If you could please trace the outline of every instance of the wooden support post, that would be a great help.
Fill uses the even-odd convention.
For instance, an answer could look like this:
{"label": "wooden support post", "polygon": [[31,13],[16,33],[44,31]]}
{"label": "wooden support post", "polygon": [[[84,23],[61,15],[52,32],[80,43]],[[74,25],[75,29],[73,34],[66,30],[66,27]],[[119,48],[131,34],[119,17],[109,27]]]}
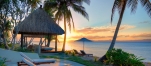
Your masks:
{"label": "wooden support post", "polygon": [[41,54],[41,47],[42,39],[41,37],[38,47],[38,54]]}
{"label": "wooden support post", "polygon": [[21,48],[23,48],[23,34],[21,32]]}
{"label": "wooden support post", "polygon": [[45,47],[46,45],[46,41],[47,39],[45,37]]}
{"label": "wooden support post", "polygon": [[56,36],[55,41],[55,52],[57,52],[57,35],[54,36]]}
{"label": "wooden support post", "polygon": [[26,39],[26,48],[28,46],[27,37],[25,37]]}
{"label": "wooden support post", "polygon": [[50,39],[51,41],[50,36],[52,36],[48,34],[48,38],[47,47],[51,46],[50,45]]}
{"label": "wooden support post", "polygon": [[25,38],[23,34],[23,47],[25,47]]}

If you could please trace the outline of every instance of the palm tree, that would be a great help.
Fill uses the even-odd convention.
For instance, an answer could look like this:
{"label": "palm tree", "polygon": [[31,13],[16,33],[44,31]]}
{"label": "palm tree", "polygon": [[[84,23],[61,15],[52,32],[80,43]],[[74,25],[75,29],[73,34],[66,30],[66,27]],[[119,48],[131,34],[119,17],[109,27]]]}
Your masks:
{"label": "palm tree", "polygon": [[71,32],[71,26],[72,24],[74,30],[74,25],[73,18],[71,12],[71,8],[76,12],[80,13],[82,15],[88,19],[88,15],[85,10],[85,9],[82,5],[83,1],[84,2],[88,4],[90,4],[90,0],[53,0],[50,2],[51,1],[46,1],[45,6],[44,7],[52,9],[55,8],[56,9],[55,14],[55,20],[59,22],[60,20],[64,18],[64,32],[65,30],[64,39],[62,51],[65,51],[66,35],[66,23],[68,23],[69,29]]}
{"label": "palm tree", "polygon": [[[10,3],[11,1],[10,0],[2,0],[2,1],[0,1],[0,18],[1,20],[0,20],[0,27],[1,29],[0,29],[0,40],[2,36],[3,42],[6,49],[9,49],[9,46],[7,45],[7,41],[6,41],[6,34],[5,33],[6,33],[6,31],[7,29],[6,28],[8,27],[6,25],[8,24],[8,21],[7,18],[8,18],[8,15],[10,11],[10,8],[11,6],[10,5],[12,4]],[[15,1],[13,1],[13,4]],[[5,34],[5,35],[4,35]]]}
{"label": "palm tree", "polygon": [[10,35],[9,34],[12,29],[12,26],[10,21],[6,21],[8,22],[5,24],[4,35],[6,39],[6,41],[10,41]]}
{"label": "palm tree", "polygon": [[32,12],[38,5],[39,4],[42,2],[39,0],[27,0],[28,7],[32,9]]}
{"label": "palm tree", "polygon": [[[18,18],[16,16],[12,16],[13,15],[14,15],[13,11],[15,11],[16,12],[19,8],[20,7],[20,9],[24,9],[22,8],[20,6],[23,1],[24,3],[24,5],[27,6],[27,12],[28,10],[31,6],[31,9],[37,8],[35,7],[39,4],[37,3],[40,3],[40,0],[1,0],[0,3],[0,20],[1,18],[0,23],[0,29],[1,27],[0,32],[0,40],[2,36],[3,40],[4,43],[6,48],[9,49],[9,45],[8,47],[6,40],[6,36],[3,34],[7,34],[5,33],[7,30],[7,26],[5,26],[9,23],[8,22],[7,18],[12,17],[12,19],[13,21],[13,17],[14,17]],[[12,22],[11,20],[11,24]],[[21,19],[21,16],[20,17]]]}
{"label": "palm tree", "polygon": [[[122,20],[124,12],[126,8],[126,6],[131,8],[131,12],[134,13],[135,13],[138,3],[139,1],[141,3],[143,7],[145,7],[146,10],[149,16],[151,17],[151,4],[149,0],[115,0],[112,8],[111,20],[111,24],[112,22],[115,10],[117,9],[119,13],[119,18],[117,26],[115,31],[114,36],[111,43],[109,48],[108,51],[114,48],[114,47],[118,33]],[[105,55],[100,59],[102,62],[102,58],[106,57],[105,56]]]}
{"label": "palm tree", "polygon": [[[12,27],[17,27],[18,25],[22,20],[23,19],[27,16],[28,16],[28,13],[35,9],[38,5],[40,2],[40,0],[13,0],[14,4],[15,7],[12,7],[11,9],[12,11],[10,13],[12,18],[12,22],[14,26]],[[15,34],[12,34],[12,39],[11,43],[12,45],[11,50],[15,49],[14,48],[14,45],[16,40],[15,39],[17,35],[18,31],[17,30]]]}

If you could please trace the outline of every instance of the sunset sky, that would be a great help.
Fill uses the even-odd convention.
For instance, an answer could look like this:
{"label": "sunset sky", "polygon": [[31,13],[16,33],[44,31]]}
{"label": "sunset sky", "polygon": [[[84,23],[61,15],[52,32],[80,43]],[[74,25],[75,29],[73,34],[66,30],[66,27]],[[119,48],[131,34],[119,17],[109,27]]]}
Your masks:
{"label": "sunset sky", "polygon": [[[76,31],[74,33],[72,30],[71,34],[68,29],[67,36],[67,41],[70,41],[79,39],[83,37],[85,37],[91,40],[98,41],[108,41],[112,40],[112,38],[114,34],[115,29],[118,21],[119,14],[117,12],[115,13],[112,25],[111,24],[111,19],[110,21],[111,15],[111,11],[113,4],[114,0],[91,0],[91,1],[90,5],[84,4],[84,8],[85,7],[87,12],[89,15],[89,20],[88,20],[79,14],[73,11],[72,10],[73,20],[74,18],[75,27]],[[126,8],[121,25],[120,31],[119,31],[117,40],[120,41],[133,41],[131,40],[151,41],[151,18],[148,16],[146,10],[145,12],[145,8],[142,7],[140,3],[139,2],[136,13],[134,14],[130,12],[130,8]],[[60,24],[62,27],[63,29],[63,20]],[[62,38],[63,39],[63,35],[59,37],[61,41]]]}

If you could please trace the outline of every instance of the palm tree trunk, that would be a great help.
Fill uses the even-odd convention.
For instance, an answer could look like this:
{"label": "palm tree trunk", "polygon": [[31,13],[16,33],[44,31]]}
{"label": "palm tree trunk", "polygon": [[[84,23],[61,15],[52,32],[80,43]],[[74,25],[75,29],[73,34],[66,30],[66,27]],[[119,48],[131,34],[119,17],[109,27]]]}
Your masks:
{"label": "palm tree trunk", "polygon": [[11,44],[12,44],[11,50],[14,50],[14,46],[16,41],[15,39],[16,35],[15,33],[12,38]]}
{"label": "palm tree trunk", "polygon": [[10,49],[8,45],[7,44],[6,37],[5,39],[4,33],[3,31],[3,36],[2,36],[5,48],[6,49],[10,50],[8,49]]}
{"label": "palm tree trunk", "polygon": [[[122,20],[123,16],[125,10],[126,4],[127,1],[123,0],[124,1],[126,2],[123,2],[123,7],[121,11],[120,15],[116,29],[114,33],[114,36],[111,43],[109,48],[108,51],[114,48],[114,47],[118,33]],[[105,54],[104,56],[103,56],[98,60],[102,62],[107,59]]]}
{"label": "palm tree trunk", "polygon": [[108,50],[108,51],[114,48],[114,47],[118,33],[122,20],[123,16],[125,10],[126,4],[127,1],[123,0],[124,1],[126,2],[123,2],[123,7],[121,11],[120,15],[117,26],[115,31],[114,36],[112,40],[111,44]]}
{"label": "palm tree trunk", "polygon": [[7,43],[6,38],[3,38],[4,40],[5,49],[9,49],[8,50],[10,49]]}
{"label": "palm tree trunk", "polygon": [[42,46],[46,39],[45,37],[44,40],[42,42],[41,46]]}
{"label": "palm tree trunk", "polygon": [[[11,43],[12,45],[11,50],[14,50],[14,47],[16,43],[16,39],[15,41],[17,35],[19,31],[19,26],[17,24],[16,28],[17,27],[15,34],[12,33],[12,37],[13,35]],[[16,19],[15,21],[15,26],[16,24]]]}
{"label": "palm tree trunk", "polygon": [[63,51],[64,53],[65,49],[66,37],[66,19],[64,14],[64,31],[65,31],[64,35],[64,39],[62,51]]}
{"label": "palm tree trunk", "polygon": [[55,52],[57,52],[57,36],[56,34],[55,43]]}

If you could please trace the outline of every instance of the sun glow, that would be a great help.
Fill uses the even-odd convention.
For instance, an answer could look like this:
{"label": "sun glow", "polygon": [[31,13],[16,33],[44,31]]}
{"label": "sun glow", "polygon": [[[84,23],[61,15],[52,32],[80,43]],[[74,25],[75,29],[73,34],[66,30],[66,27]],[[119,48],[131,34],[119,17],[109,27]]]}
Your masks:
{"label": "sun glow", "polygon": [[73,48],[67,43],[65,47],[66,50],[71,50]]}
{"label": "sun glow", "polygon": [[[77,34],[75,32],[71,32],[67,31],[66,38],[66,40],[67,42],[73,40],[75,38],[71,38]],[[59,39],[62,41],[63,41],[64,37],[64,33],[63,35],[61,35]]]}

